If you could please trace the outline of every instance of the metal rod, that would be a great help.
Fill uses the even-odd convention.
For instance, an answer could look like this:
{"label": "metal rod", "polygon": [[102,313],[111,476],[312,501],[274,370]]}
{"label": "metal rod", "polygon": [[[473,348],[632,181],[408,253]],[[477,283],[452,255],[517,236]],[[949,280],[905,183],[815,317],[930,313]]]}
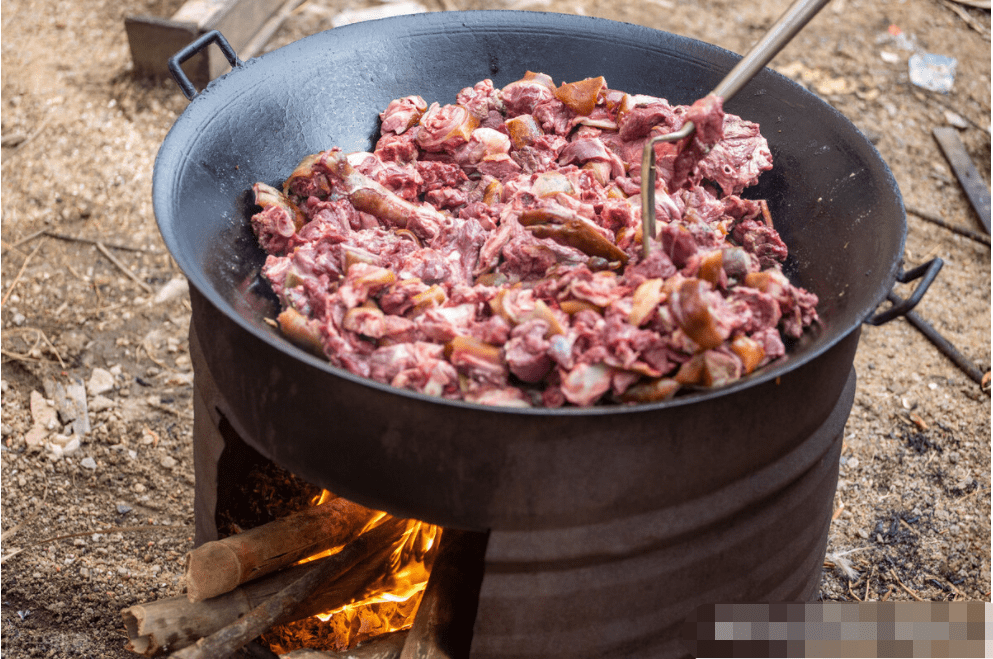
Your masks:
{"label": "metal rod", "polygon": [[[984,374],[980,369],[932,326],[914,311],[910,311],[903,315],[907,320],[927,338],[938,350],[952,361],[964,373],[977,384],[982,384]],[[891,292],[887,295],[887,299],[894,305],[902,303],[903,299]]]}
{"label": "metal rod", "polygon": [[[711,93],[725,101],[730,99],[752,78],[826,5],[829,0],[796,0],[768,31],[730,71]],[[695,128],[693,122],[686,122],[679,131],[650,138],[645,144],[642,161],[641,180],[643,257],[647,258],[650,253],[650,242],[656,235],[655,200],[655,185],[656,179],[654,146],[660,142],[676,141],[688,137]]]}

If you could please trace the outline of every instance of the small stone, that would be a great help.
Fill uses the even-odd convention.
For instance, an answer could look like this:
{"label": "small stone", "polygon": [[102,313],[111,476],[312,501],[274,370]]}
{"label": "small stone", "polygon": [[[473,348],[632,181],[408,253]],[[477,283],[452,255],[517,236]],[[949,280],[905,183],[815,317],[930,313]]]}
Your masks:
{"label": "small stone", "polygon": [[94,368],[91,374],[91,378],[87,383],[87,391],[91,397],[95,397],[113,390],[114,386],[114,377],[112,373],[102,368]]}
{"label": "small stone", "polygon": [[955,464],[959,462],[960,457],[958,453],[953,451],[947,455],[949,463]]}
{"label": "small stone", "polygon": [[33,390],[30,395],[30,407],[33,421],[35,426],[51,430],[55,429],[58,425],[58,414],[55,408],[38,391]]}
{"label": "small stone", "polygon": [[94,470],[96,469],[97,465],[96,461],[91,457],[85,457],[80,461],[81,466],[87,469]]}
{"label": "small stone", "polygon": [[865,529],[858,529],[857,533],[860,537],[864,539],[868,539],[869,535],[868,531]]}
{"label": "small stone", "polygon": [[115,506],[118,514],[124,515],[132,511],[134,509],[126,504],[120,503]]}
{"label": "small stone", "polygon": [[71,330],[61,334],[61,343],[71,350],[77,352],[82,351],[90,341],[89,337],[81,331]]}
{"label": "small stone", "polygon": [[166,455],[160,461],[161,466],[166,469],[171,470],[178,464],[176,459],[170,456]]}
{"label": "small stone", "polygon": [[96,413],[108,410],[115,405],[114,401],[102,395],[96,395],[89,403],[89,411]]}
{"label": "small stone", "polygon": [[25,441],[28,449],[31,450],[39,449],[44,445],[49,433],[49,431],[43,427],[35,426],[25,434]]}
{"label": "small stone", "polygon": [[18,312],[12,315],[12,322],[17,326],[22,326],[26,321],[26,317],[22,313]]}
{"label": "small stone", "polygon": [[158,291],[153,299],[153,304],[157,305],[161,304],[188,293],[189,289],[188,282],[184,277],[176,277],[168,282]]}
{"label": "small stone", "polygon": [[141,483],[135,483],[132,487],[132,491],[139,494],[143,493],[147,490],[146,486]]}
{"label": "small stone", "polygon": [[0,423],[0,436],[5,437],[13,433],[13,428],[9,425],[5,423]]}
{"label": "small stone", "polygon": [[967,120],[960,115],[950,110],[945,110],[944,115],[947,123],[955,128],[964,129],[970,128]]}
{"label": "small stone", "polygon": [[853,456],[848,459],[847,467],[851,469],[855,469],[859,466],[859,462],[858,458]]}
{"label": "small stone", "polygon": [[64,455],[72,455],[78,451],[81,445],[80,438],[74,435],[69,438],[67,442],[63,445],[62,449]]}

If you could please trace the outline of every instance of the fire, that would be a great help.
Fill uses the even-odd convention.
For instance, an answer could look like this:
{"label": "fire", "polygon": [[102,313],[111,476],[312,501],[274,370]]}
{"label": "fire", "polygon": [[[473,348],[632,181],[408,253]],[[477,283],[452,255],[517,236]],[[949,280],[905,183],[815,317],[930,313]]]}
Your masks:
{"label": "fire", "polygon": [[[368,566],[361,563],[354,568],[355,575],[344,575],[343,579],[365,579],[349,604],[304,620],[274,628],[263,637],[273,651],[280,654],[302,647],[328,651],[342,651],[370,638],[410,627],[419,606],[442,531],[441,527],[410,519],[402,534],[392,546],[377,554]],[[364,529],[363,534],[391,518],[387,513],[379,513]],[[319,505],[336,496],[325,490],[311,502]],[[340,547],[309,557],[302,562],[316,560],[340,551]]]}

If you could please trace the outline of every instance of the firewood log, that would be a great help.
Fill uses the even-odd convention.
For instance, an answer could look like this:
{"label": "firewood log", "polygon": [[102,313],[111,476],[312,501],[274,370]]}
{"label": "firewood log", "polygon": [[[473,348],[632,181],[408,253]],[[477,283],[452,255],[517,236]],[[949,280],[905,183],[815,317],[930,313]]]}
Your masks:
{"label": "firewood log", "polygon": [[190,552],[186,558],[186,575],[187,596],[191,602],[199,602],[231,591],[241,584],[283,568],[307,557],[345,544],[354,538],[379,513],[342,498],[336,498],[324,504],[311,507],[239,534],[204,544]]}
{"label": "firewood log", "polygon": [[[305,600],[278,614],[274,622],[287,623],[340,607],[360,596],[366,587],[382,575],[387,569],[394,544],[401,536],[405,527],[404,520],[390,520],[371,532],[348,544],[342,552],[297,566],[286,568],[217,597],[198,602],[191,602],[184,595],[128,607],[121,612],[129,638],[127,649],[151,657],[185,648],[238,622],[240,618],[266,604],[294,584],[320,570],[327,570],[327,563],[336,563],[330,576]],[[372,543],[366,538],[374,535]]]}

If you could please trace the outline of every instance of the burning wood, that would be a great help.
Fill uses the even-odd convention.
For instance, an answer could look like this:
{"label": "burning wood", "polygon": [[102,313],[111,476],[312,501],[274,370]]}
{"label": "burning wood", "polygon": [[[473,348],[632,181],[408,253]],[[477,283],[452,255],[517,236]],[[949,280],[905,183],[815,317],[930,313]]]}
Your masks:
{"label": "burning wood", "polygon": [[186,557],[189,595],[134,606],[121,611],[129,637],[128,649],[150,657],[177,651],[176,657],[222,657],[265,632],[279,641],[273,649],[288,650],[300,646],[299,642],[287,645],[279,632],[269,633],[271,627],[311,618],[314,622],[333,619],[322,636],[331,636],[338,650],[375,635],[411,626],[433,559],[432,549],[442,529],[414,520],[399,520],[324,492],[315,506],[233,536],[198,547]]}
{"label": "burning wood", "polygon": [[345,544],[357,536],[379,513],[342,498],[335,498],[320,505],[314,506],[251,530],[200,546],[187,555],[186,568],[187,596],[191,602],[198,602],[232,591],[241,584],[268,574],[306,558]]}
{"label": "burning wood", "polygon": [[[359,596],[389,568],[396,544],[409,529],[410,521],[391,518],[352,541],[336,554],[286,569],[240,587],[228,593],[204,601],[192,602],[181,596],[134,606],[123,610],[122,614],[129,637],[128,650],[151,657],[188,647],[219,634],[230,635],[235,625],[244,624],[249,615],[267,620],[266,624],[243,639],[245,644],[276,623],[289,622],[345,606]],[[287,600],[287,591],[294,588],[307,591]],[[221,656],[211,653],[192,656]]]}

